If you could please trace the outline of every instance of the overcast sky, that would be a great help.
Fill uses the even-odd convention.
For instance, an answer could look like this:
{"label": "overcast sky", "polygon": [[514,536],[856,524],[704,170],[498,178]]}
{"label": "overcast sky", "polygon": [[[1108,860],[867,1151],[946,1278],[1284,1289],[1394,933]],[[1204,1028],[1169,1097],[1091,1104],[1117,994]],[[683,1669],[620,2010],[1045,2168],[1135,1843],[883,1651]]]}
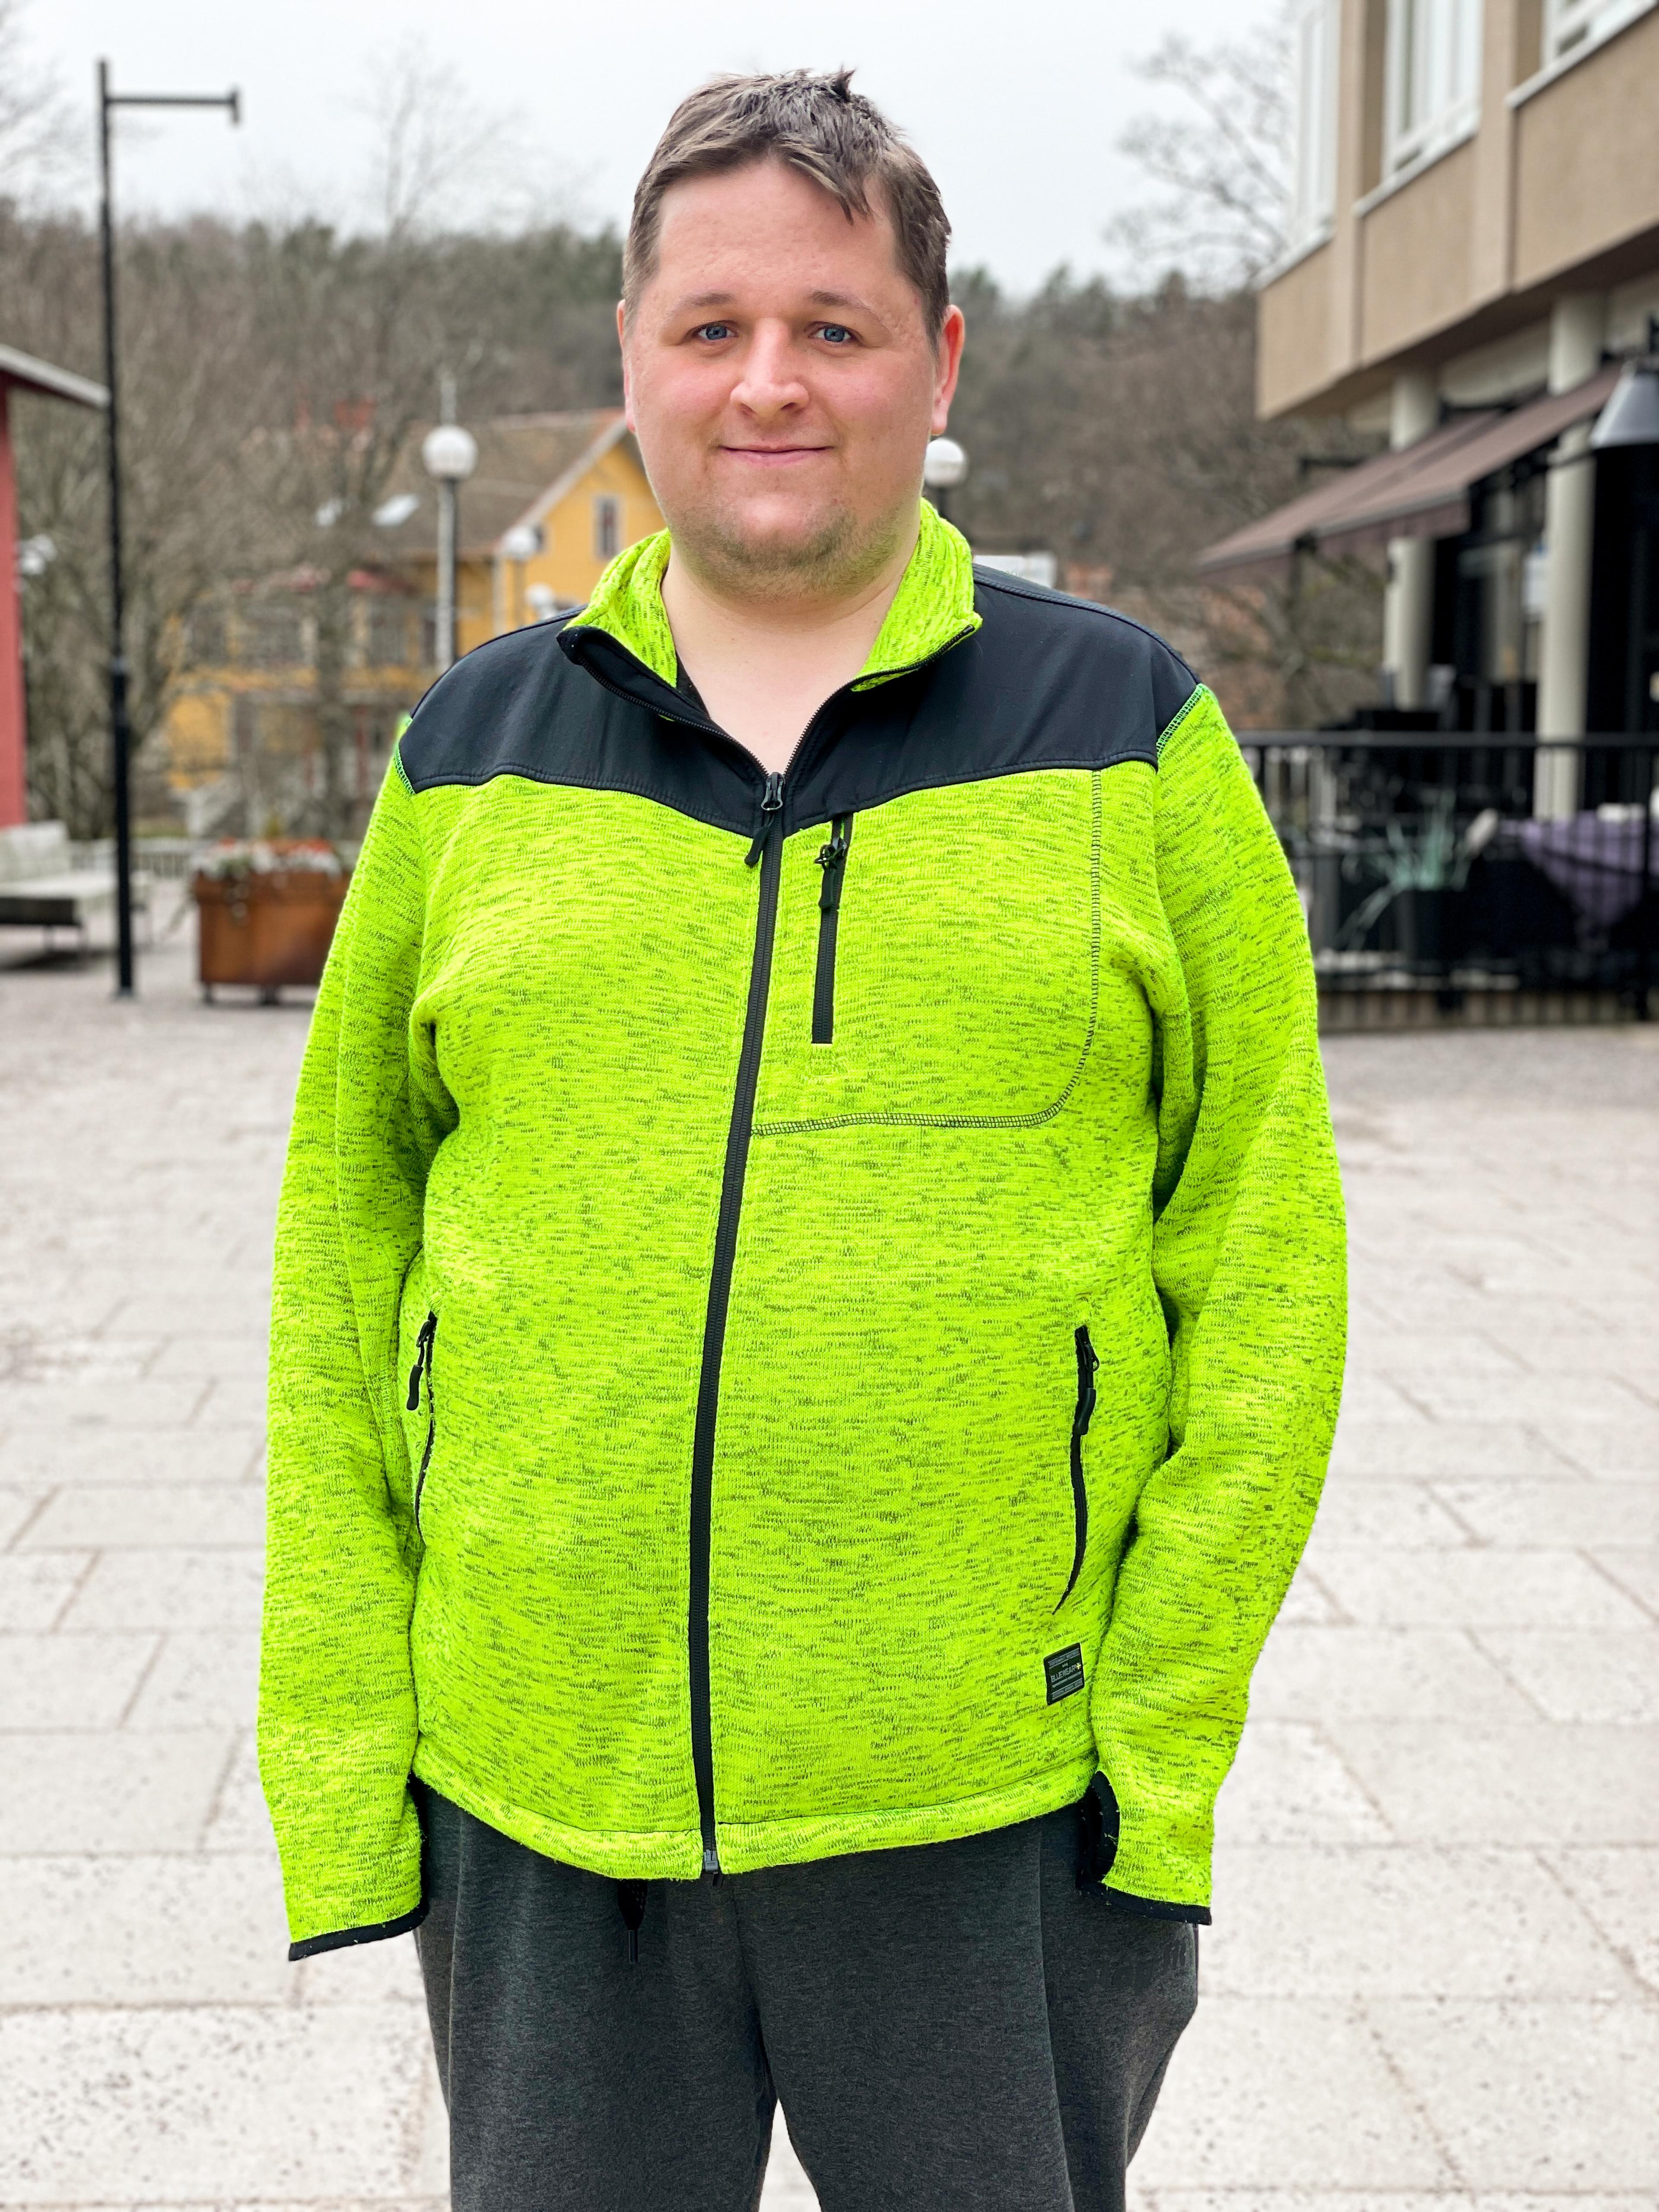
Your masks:
{"label": "overcast sky", "polygon": [[88,125],[95,59],[108,57],[118,90],[241,90],[246,119],[239,132],[214,113],[123,120],[118,185],[124,206],[170,213],[200,206],[234,214],[287,213],[305,204],[346,212],[374,143],[373,86],[400,50],[416,40],[465,102],[502,120],[525,200],[583,219],[624,220],[634,180],[675,100],[715,70],[856,64],[860,84],[908,130],[938,174],[954,225],[956,261],[988,264],[1008,287],[1027,289],[1062,260],[1081,271],[1113,265],[1100,232],[1113,213],[1146,195],[1137,171],[1115,149],[1127,119],[1161,102],[1129,68],[1172,30],[1201,40],[1238,35],[1261,11],[1246,0],[847,0],[795,6],[784,0],[653,0],[556,7],[512,0],[469,6],[436,0],[281,0],[280,6],[211,0],[30,0],[24,16],[35,58],[51,63]]}

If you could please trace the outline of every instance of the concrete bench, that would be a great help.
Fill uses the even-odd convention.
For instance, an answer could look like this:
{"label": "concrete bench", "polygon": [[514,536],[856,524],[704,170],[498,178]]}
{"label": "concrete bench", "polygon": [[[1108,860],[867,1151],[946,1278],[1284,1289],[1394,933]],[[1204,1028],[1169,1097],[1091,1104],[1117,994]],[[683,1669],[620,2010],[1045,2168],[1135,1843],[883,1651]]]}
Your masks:
{"label": "concrete bench", "polygon": [[[0,924],[39,927],[49,933],[61,927],[76,929],[84,952],[88,916],[99,908],[115,908],[116,884],[113,866],[76,867],[66,825],[61,822],[40,822],[0,829]],[[134,910],[149,911],[151,886],[149,876],[135,872],[131,882]]]}

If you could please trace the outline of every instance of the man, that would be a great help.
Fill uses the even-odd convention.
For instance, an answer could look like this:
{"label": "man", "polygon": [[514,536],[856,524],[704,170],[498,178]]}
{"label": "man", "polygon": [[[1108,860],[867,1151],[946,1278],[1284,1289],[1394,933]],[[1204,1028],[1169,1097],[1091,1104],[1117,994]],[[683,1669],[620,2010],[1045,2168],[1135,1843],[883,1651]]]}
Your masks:
{"label": "man", "polygon": [[368,833],[319,1000],[301,1085],[277,1242],[262,1753],[298,1955],[417,1926],[463,2212],[738,2212],[757,2202],[777,2094],[826,2212],[1093,2212],[1123,2203],[1124,2172],[1194,1999],[1198,1924],[1208,1920],[1212,1804],[1243,1728],[1249,1675],[1310,1526],[1334,1419],[1345,1328],[1341,1215],[1297,899],[1241,757],[1211,696],[1157,638],[1108,611],[986,573],[919,495],[926,441],[945,426],[963,335],[945,290],[946,220],[923,165],[845,76],[716,82],[678,110],[636,195],[620,323],[629,416],[669,529],[614,562],[581,614],[484,646],[434,686],[404,735]]}

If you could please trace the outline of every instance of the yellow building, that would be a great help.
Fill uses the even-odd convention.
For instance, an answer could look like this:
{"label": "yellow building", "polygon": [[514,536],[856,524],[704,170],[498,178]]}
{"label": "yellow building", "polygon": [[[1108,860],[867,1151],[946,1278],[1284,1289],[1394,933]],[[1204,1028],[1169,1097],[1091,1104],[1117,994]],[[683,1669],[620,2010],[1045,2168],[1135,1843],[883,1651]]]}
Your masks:
{"label": "yellow building", "polygon": [[[462,653],[494,635],[585,603],[605,564],[624,546],[662,527],[637,447],[619,410],[498,418],[471,428],[479,447],[477,469],[459,487],[457,643]],[[423,427],[413,434],[380,514],[398,518],[385,532],[388,552],[426,605],[435,598],[437,494],[420,464]],[[520,532],[536,550],[515,560]]]}
{"label": "yellow building", "polygon": [[[470,426],[479,447],[477,469],[459,488],[457,635],[459,651],[585,603],[604,567],[621,549],[662,526],[636,446],[619,409],[496,418]],[[253,834],[298,823],[325,786],[316,720],[315,627],[307,571],[229,584],[193,615],[180,641],[180,663],[157,749],[193,833],[215,824]],[[352,754],[341,779],[359,820],[374,799],[396,726],[434,679],[437,489],[420,465],[424,424],[413,430],[374,516],[375,554],[353,577],[353,618],[343,694],[352,722]]]}

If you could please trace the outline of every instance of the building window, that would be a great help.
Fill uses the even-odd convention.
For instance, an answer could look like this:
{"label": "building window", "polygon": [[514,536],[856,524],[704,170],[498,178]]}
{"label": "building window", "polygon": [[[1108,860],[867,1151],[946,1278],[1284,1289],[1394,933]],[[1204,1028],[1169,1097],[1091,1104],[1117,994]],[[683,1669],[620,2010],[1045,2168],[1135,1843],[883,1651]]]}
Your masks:
{"label": "building window", "polygon": [[1654,0],[1546,0],[1544,60],[1547,65],[1586,50],[1609,37],[1649,9]]}
{"label": "building window", "polygon": [[1391,0],[1389,24],[1388,173],[1392,174],[1433,157],[1470,134],[1479,118],[1481,29],[1481,0]]}
{"label": "building window", "polygon": [[1287,243],[1293,252],[1317,242],[1329,234],[1334,216],[1338,56],[1340,43],[1340,0],[1297,0],[1291,24],[1294,82],[1294,135]]}
{"label": "building window", "polygon": [[622,500],[616,495],[596,495],[592,502],[593,523],[593,548],[596,557],[609,562],[621,550],[622,519]]}
{"label": "building window", "polygon": [[401,666],[407,663],[409,653],[409,611],[405,605],[395,601],[374,600],[367,608],[364,659],[367,665],[376,667]]}

